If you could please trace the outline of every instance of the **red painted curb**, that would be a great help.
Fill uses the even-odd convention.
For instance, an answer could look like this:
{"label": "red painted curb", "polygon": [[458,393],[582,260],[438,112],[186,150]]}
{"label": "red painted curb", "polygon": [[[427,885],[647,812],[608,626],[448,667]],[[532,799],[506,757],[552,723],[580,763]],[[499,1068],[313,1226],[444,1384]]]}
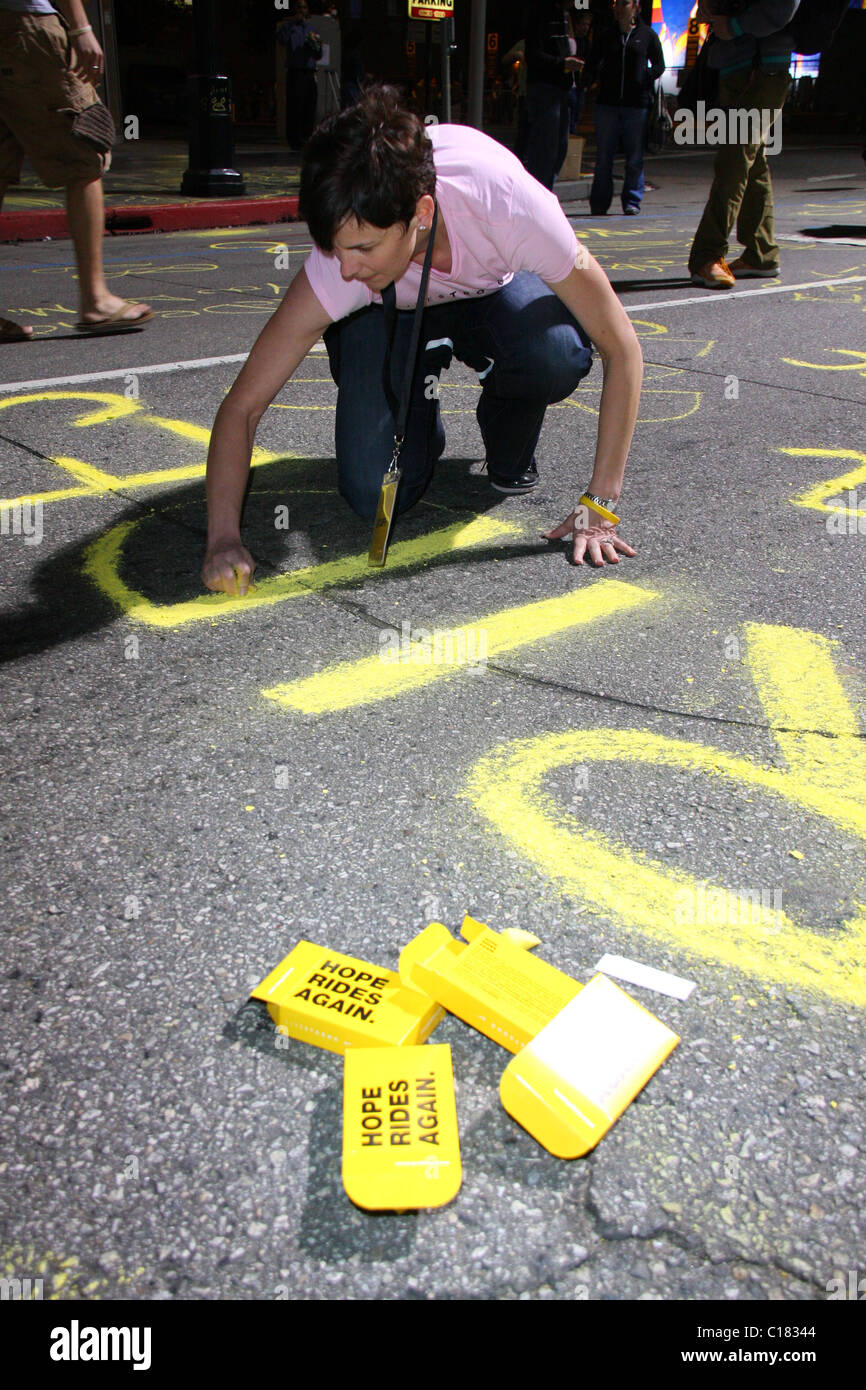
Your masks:
{"label": "red painted curb", "polygon": [[[195,203],[139,205],[106,208],[106,235],[192,229],[230,227],[298,220],[298,199],[296,195],[278,198],[240,199],[217,202],[200,201]],[[69,232],[65,211],[58,209],[43,210],[0,214],[0,242],[10,242],[68,238]]]}

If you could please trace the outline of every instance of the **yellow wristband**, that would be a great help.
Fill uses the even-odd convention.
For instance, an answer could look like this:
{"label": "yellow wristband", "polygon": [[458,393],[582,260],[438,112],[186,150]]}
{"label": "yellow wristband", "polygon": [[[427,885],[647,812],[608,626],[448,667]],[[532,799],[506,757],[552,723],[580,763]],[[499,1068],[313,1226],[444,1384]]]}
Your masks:
{"label": "yellow wristband", "polygon": [[594,502],[585,494],[580,497],[580,505],[585,506],[602,517],[602,518],[616,525],[620,522],[619,516]]}

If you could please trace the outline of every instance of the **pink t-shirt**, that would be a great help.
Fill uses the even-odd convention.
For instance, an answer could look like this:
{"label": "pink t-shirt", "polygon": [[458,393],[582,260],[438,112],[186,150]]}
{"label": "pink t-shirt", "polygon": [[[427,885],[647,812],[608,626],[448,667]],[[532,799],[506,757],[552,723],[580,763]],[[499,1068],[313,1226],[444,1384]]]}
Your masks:
{"label": "pink t-shirt", "polygon": [[[555,196],[530,175],[516,157],[498,142],[471,127],[442,124],[429,127],[437,178],[435,195],[448,232],[452,256],[452,269],[446,273],[430,269],[426,304],[490,294],[509,282],[515,271],[532,271],[549,284],[564,280],[576,264],[586,264],[586,255]],[[381,296],[359,281],[343,281],[338,258],[315,247],[304,265],[312,291],[333,321],[380,300]],[[414,309],[423,267],[414,260],[396,286],[397,308]]]}

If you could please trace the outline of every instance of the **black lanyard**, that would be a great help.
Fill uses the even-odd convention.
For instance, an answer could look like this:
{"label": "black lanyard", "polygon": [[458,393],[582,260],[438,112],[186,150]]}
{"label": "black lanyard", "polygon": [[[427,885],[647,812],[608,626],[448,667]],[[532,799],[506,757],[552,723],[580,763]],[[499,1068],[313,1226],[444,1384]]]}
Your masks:
{"label": "black lanyard", "polygon": [[439,207],[434,203],[434,207],[428,244],[426,249],[399,401],[394,391],[392,382],[391,357],[397,319],[396,298],[396,289],[393,281],[382,290],[386,344],[382,378],[382,384],[395,424],[394,456],[391,467],[395,467],[404,442],[412,389],[412,384],[417,356],[427,287],[432,259]]}

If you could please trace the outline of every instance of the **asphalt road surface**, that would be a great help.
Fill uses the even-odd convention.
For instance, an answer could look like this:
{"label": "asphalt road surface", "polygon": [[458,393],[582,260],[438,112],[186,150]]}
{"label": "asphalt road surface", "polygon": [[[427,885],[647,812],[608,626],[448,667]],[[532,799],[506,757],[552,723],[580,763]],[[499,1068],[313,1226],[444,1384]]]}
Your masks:
{"label": "asphalt road surface", "polygon": [[[46,1297],[169,1299],[821,1300],[866,1274],[863,1045],[866,810],[864,560],[866,539],[866,180],[857,149],[781,155],[776,180],[783,274],[718,295],[689,285],[685,256],[707,186],[707,159],[653,162],[642,216],[591,219],[574,204],[574,227],[615,283],[642,339],[647,378],[622,501],[622,534],[638,551],[615,569],[576,568],[539,534],[568,513],[591,470],[601,369],[547,416],[534,495],[503,500],[478,472],[477,379],[459,366],[442,379],[447,450],[426,499],[398,525],[387,568],[367,570],[368,531],[335,493],[333,386],[322,350],[314,351],[262,421],[244,536],[258,563],[258,588],[243,602],[203,593],[204,459],[215,410],[310,244],[303,225],[116,239],[105,245],[112,287],[158,311],[144,332],[78,340],[69,243],[0,248],[4,311],[36,324],[40,341],[2,348],[0,410],[5,737],[2,1200],[4,1276],[43,1278]],[[451,1016],[431,1037],[452,1046],[463,1165],[463,1189],[448,1207],[376,1216],[352,1206],[340,1183],[342,1059],[297,1041],[285,1048],[248,993],[302,938],[393,968],[404,943],[433,919],[457,929],[465,912],[497,928],[522,927],[542,938],[537,954],[584,982],[607,951],[694,981],[687,1000],[626,985],[682,1042],[594,1152],[570,1163],[550,1156],[501,1108],[497,1085],[510,1054]],[[467,627],[480,660],[393,666],[377,658],[404,623],[416,634]]]}

